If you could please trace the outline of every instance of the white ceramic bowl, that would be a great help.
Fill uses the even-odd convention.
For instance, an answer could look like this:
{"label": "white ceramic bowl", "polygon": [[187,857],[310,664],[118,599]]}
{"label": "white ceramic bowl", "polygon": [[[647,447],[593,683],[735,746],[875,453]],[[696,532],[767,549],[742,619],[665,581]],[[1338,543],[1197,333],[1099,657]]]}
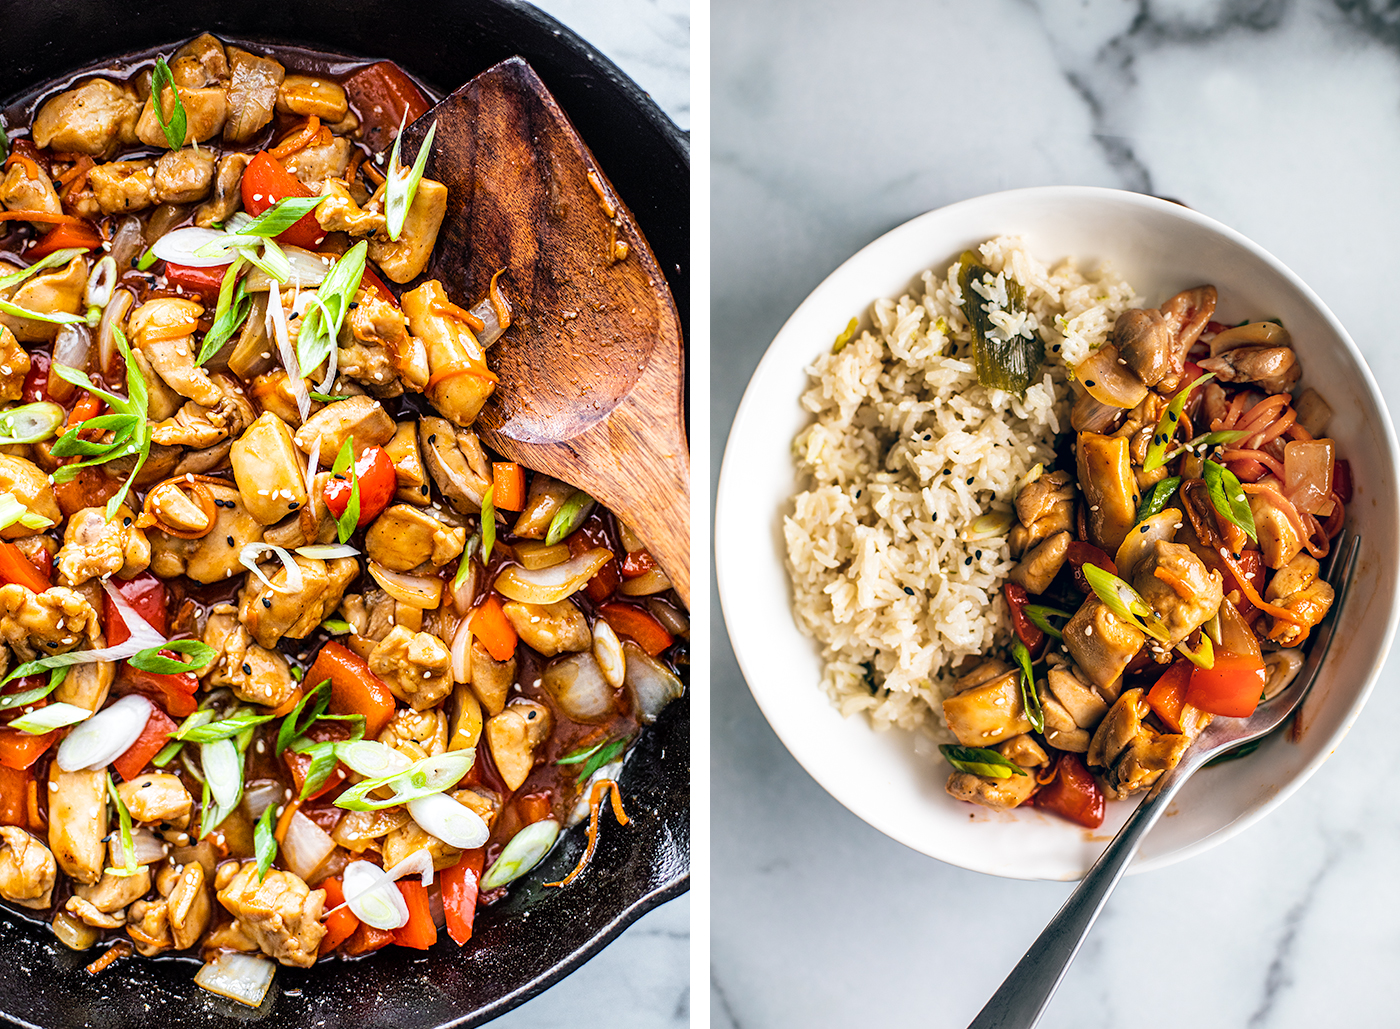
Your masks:
{"label": "white ceramic bowl", "polygon": [[1090,187],[1044,187],[982,196],[925,214],[881,236],[834,271],[787,320],[752,378],[731,431],[717,493],[716,562],[724,615],[736,655],[758,705],[794,757],[837,800],[880,831],[925,854],[966,868],[1007,877],[1068,880],[1082,877],[1127,817],[1133,802],[1110,803],[1104,825],[1093,833],[1033,809],[998,813],[953,800],[943,791],[948,769],[936,752],[898,731],[876,733],[861,716],[844,719],[822,691],[818,650],[794,625],[781,524],[797,485],[789,443],[809,418],[799,405],[808,366],[854,315],[866,324],[871,303],[911,289],[924,268],[946,269],[961,251],[999,234],[1024,235],[1032,252],[1048,264],[1068,255],[1085,264],[1108,259],[1152,306],[1195,284],[1212,283],[1220,290],[1220,321],[1277,316],[1289,327],[1304,368],[1304,383],[1317,386],[1336,412],[1328,431],[1351,466],[1356,489],[1347,524],[1364,539],[1350,601],[1327,662],[1303,709],[1301,741],[1277,733],[1254,755],[1198,773],[1144,843],[1133,869],[1160,867],[1204,850],[1243,830],[1280,804],[1327,759],[1358,715],[1381,668],[1396,626],[1397,540],[1396,435],[1374,380],[1348,334],[1317,296],[1279,261],[1237,232],[1186,208],[1143,195]]}

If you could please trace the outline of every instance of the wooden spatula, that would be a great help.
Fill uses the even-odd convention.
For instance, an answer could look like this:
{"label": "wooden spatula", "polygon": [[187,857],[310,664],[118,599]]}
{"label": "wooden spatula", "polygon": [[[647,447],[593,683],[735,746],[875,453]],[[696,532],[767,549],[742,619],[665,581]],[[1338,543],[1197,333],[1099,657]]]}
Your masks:
{"label": "wooden spatula", "polygon": [[489,361],[501,382],[475,425],[485,443],[512,460],[578,486],[620,516],[645,543],[689,606],[690,473],[684,418],[684,354],[679,320],[662,272],[632,216],[559,106],[525,60],[512,57],[475,77],[404,131],[402,161],[412,162],[430,123],[438,126],[425,174],[448,186],[448,210],[426,278],[439,278],[450,295],[469,306],[485,296],[492,276],[503,268],[500,284],[513,307],[513,325],[490,351]]}

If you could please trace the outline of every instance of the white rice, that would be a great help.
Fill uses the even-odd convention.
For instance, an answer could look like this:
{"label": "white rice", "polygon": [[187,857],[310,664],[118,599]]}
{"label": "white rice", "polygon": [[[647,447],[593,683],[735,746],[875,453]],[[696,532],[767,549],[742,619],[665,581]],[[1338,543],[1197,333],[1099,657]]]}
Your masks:
{"label": "white rice", "polygon": [[[1010,625],[999,587],[1014,564],[1007,542],[1016,490],[1037,465],[1053,461],[1055,434],[1070,431],[1067,369],[1102,344],[1119,312],[1141,304],[1129,285],[1106,266],[1086,276],[1067,260],[1048,270],[1014,237],[999,237],[980,246],[981,261],[996,274],[1004,271],[1026,287],[1026,323],[993,315],[1008,335],[1028,327],[1044,340],[1047,359],[1024,397],[977,385],[969,330],[961,311],[955,264],[945,277],[923,272],[923,293],[873,303],[871,325],[834,354],[828,350],[808,370],[814,382],[801,401],[816,417],[794,440],[795,461],[806,482],[784,523],[796,621],[823,646],[824,686],[843,715],[865,712],[875,727],[920,729],[936,739],[951,739],[942,721],[941,701],[961,659],[1006,645]],[[1000,525],[980,524],[982,539],[967,538],[979,516],[1000,513]]]}

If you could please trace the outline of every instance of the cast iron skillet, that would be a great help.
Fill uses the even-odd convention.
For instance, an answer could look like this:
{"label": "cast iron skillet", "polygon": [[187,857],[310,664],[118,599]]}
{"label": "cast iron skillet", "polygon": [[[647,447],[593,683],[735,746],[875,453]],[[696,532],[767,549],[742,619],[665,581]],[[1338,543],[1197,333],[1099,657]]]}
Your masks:
{"label": "cast iron skillet", "polygon": [[[47,925],[0,912],[0,1016],[14,1023],[56,1029],[145,1025],[219,1027],[254,1022],[266,1027],[426,1027],[479,1025],[530,998],[578,967],[643,913],[689,888],[689,696],[671,705],[633,748],[620,781],[633,824],[621,829],[607,816],[589,872],[566,888],[546,890],[541,884],[561,879],[574,865],[585,843],[581,825],[501,903],[478,913],[474,939],[461,951],[445,937],[427,953],[392,947],[355,961],[331,961],[307,970],[281,968],[264,1006],[254,1010],[214,997],[192,983],[198,963],[190,959],[122,960],[95,977],[83,968],[97,953],[75,954],[58,944]],[[393,59],[443,95],[501,59],[519,54],[530,62],[566,111],[641,225],[669,281],[683,325],[688,321],[689,167],[686,138],[638,87],[602,55],[557,22],[526,4],[500,0],[323,0],[238,0],[198,5],[170,0],[47,0],[41,4],[5,3],[0,41],[0,96],[9,102],[38,84],[111,56],[181,41],[207,29],[217,35],[298,44],[357,57]]]}

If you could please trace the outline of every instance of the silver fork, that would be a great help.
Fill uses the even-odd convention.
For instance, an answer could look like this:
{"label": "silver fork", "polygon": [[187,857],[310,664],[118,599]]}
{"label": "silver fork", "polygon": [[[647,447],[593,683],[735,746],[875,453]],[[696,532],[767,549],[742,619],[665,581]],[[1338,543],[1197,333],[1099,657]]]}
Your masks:
{"label": "silver fork", "polygon": [[1037,1024],[1095,921],[1147,834],[1191,775],[1217,756],[1273,732],[1296,710],[1313,683],[1330,646],[1352,578],[1361,539],[1343,532],[1333,542],[1323,575],[1336,591],[1329,615],[1313,632],[1313,644],[1297,677],[1285,690],[1261,704],[1249,719],[1216,717],[1173,769],[1165,774],[1145,797],[1087,875],[967,1029],[1031,1029]]}

